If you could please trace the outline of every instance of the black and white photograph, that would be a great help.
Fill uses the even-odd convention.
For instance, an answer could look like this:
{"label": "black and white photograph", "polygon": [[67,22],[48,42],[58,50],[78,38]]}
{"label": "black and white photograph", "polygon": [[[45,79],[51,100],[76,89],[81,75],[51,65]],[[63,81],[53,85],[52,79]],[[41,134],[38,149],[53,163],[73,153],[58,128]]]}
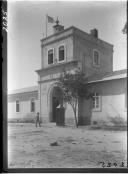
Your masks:
{"label": "black and white photograph", "polygon": [[7,19],[7,27],[4,29],[7,34],[7,150],[7,159],[8,169],[28,168],[45,169],[63,168],[68,169],[91,169],[95,168],[100,169],[127,169],[127,1],[54,1],[28,0],[24,1],[20,0],[7,1]]}

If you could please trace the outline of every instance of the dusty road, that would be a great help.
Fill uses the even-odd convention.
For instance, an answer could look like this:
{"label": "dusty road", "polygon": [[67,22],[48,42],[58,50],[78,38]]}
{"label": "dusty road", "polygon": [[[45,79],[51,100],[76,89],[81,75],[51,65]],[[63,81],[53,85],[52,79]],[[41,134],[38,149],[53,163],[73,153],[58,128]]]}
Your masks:
{"label": "dusty road", "polygon": [[[73,127],[58,127],[51,123],[43,126],[36,128],[34,124],[25,123],[21,123],[17,124],[9,123],[8,126],[8,167],[11,168],[62,168],[89,168],[96,167],[94,168],[111,167],[121,167],[126,167],[127,153],[127,131],[116,131],[94,130],[89,130],[88,128],[84,127],[77,128]],[[54,142],[58,142],[58,146],[52,146],[49,144]]]}

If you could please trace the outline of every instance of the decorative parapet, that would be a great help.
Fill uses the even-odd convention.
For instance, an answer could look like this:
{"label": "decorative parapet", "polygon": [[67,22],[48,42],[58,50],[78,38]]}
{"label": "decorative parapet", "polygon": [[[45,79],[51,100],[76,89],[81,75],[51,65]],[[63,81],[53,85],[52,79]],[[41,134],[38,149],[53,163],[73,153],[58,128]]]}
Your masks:
{"label": "decorative parapet", "polygon": [[57,64],[49,66],[49,67],[37,70],[35,71],[39,74],[37,75],[43,76],[47,76],[45,75],[51,74],[51,71],[53,73],[57,71],[55,70],[59,70],[59,73],[61,69],[61,72],[70,68],[78,67],[79,61],[78,60],[74,60],[76,61],[64,62],[60,64]]}
{"label": "decorative parapet", "polygon": [[74,72],[76,72],[74,71],[82,68],[82,64],[81,61],[75,60],[76,61],[65,62],[61,64],[57,64],[52,66],[50,66],[46,68],[41,69],[36,71],[38,73],[39,77],[40,77],[38,82],[40,83],[41,82],[45,82],[51,80],[55,80],[59,78],[61,73],[64,71],[69,71],[73,73]]}

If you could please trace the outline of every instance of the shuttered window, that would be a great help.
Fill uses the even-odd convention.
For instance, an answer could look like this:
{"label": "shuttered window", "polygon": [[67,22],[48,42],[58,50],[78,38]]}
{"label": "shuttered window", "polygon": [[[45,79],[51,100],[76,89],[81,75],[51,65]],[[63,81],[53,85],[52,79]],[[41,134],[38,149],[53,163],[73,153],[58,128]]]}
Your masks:
{"label": "shuttered window", "polygon": [[35,100],[33,99],[31,99],[31,112],[35,112]]}
{"label": "shuttered window", "polygon": [[100,58],[99,51],[94,50],[93,55],[93,65],[95,66],[99,66],[100,64]]}
{"label": "shuttered window", "polygon": [[48,64],[53,64],[53,49],[50,49],[48,52]]}
{"label": "shuttered window", "polygon": [[16,112],[20,112],[20,105],[19,100],[16,100]]}
{"label": "shuttered window", "polygon": [[101,95],[98,93],[94,93],[93,99],[92,102],[92,107],[94,111],[97,110],[97,111],[101,109]]}
{"label": "shuttered window", "polygon": [[60,46],[59,49],[59,61],[63,61],[65,56],[65,53],[64,46]]}

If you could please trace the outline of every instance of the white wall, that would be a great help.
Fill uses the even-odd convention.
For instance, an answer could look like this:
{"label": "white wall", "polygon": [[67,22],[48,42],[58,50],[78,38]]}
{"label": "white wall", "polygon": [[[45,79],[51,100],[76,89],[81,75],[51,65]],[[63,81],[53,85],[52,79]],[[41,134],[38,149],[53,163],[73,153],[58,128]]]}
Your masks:
{"label": "white wall", "polygon": [[16,119],[21,118],[32,116],[36,115],[34,114],[39,111],[38,109],[40,108],[36,106],[40,105],[38,104],[38,100],[35,100],[35,112],[31,112],[30,108],[31,110],[30,100],[27,101],[20,101],[20,112],[16,112],[16,102],[8,102],[8,119],[13,118],[18,118]]}
{"label": "white wall", "polygon": [[125,106],[125,94],[119,94],[121,95],[106,96],[102,96],[101,99],[102,101],[101,108],[102,106],[101,111],[93,111],[92,114],[92,121],[97,120],[97,121],[99,120],[103,120],[105,121],[109,119],[109,117],[114,117],[119,116],[123,118],[125,119],[123,120],[127,120],[127,114]]}
{"label": "white wall", "polygon": [[125,120],[127,120],[126,97],[126,91],[127,87],[126,83],[126,79],[119,79],[117,80],[116,80],[104,82],[99,83],[93,86],[93,90],[95,91],[99,91],[101,94],[101,110],[99,111],[92,111],[92,121],[104,120],[105,121],[109,120],[109,117],[115,117],[119,116],[123,118]]}

